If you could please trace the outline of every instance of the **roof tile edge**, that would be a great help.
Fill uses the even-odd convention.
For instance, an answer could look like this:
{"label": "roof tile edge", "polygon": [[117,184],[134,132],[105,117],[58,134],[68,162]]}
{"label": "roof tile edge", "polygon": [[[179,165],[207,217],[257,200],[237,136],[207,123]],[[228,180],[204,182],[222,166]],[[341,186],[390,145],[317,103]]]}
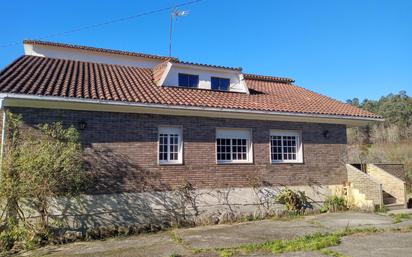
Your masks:
{"label": "roof tile edge", "polygon": [[275,82],[286,83],[290,84],[295,82],[295,80],[290,78],[283,77],[279,77],[262,75],[252,74],[247,74],[245,73],[243,74],[245,79],[257,80],[264,81]]}

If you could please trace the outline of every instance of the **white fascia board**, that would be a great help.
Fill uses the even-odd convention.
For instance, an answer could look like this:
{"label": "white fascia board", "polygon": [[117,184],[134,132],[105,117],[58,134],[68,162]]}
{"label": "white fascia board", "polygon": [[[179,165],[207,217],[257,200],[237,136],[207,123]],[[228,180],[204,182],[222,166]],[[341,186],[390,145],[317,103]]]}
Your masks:
{"label": "white fascia board", "polygon": [[196,70],[211,71],[222,73],[235,74],[240,74],[241,72],[241,71],[228,68],[214,67],[206,66],[199,64],[180,63],[178,63],[174,62],[173,65],[178,68],[188,68]]}
{"label": "white fascia board", "polygon": [[148,68],[152,68],[165,60],[149,58],[150,57],[126,55],[119,53],[112,53],[101,51],[102,52],[83,49],[79,49],[61,46],[44,45],[40,45],[28,43],[25,43],[24,46],[25,55],[62,59],[76,61],[89,62],[107,64],[129,66],[133,67]]}
{"label": "white fascia board", "polygon": [[361,126],[376,122],[384,121],[384,119],[368,118],[364,117],[332,115],[312,114],[282,112],[262,111],[238,109],[218,108],[190,106],[167,105],[163,104],[137,103],[91,99],[84,99],[65,97],[42,96],[4,93],[0,95],[0,99],[4,99],[4,106],[9,107],[22,107],[35,108],[58,109],[114,112],[137,113],[144,113],[164,115],[187,116],[226,118],[256,120],[289,121],[294,122],[342,124],[349,126]]}

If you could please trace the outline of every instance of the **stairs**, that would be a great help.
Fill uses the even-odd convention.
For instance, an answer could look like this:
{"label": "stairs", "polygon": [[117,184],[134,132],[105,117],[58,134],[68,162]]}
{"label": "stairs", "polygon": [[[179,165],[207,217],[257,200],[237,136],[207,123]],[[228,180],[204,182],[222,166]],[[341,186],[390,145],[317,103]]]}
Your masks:
{"label": "stairs", "polygon": [[398,210],[405,209],[405,205],[403,204],[395,203],[393,204],[386,204],[385,206],[389,211],[394,210]]}
{"label": "stairs", "polygon": [[393,196],[387,192],[383,190],[382,192],[383,196],[383,203],[384,205],[388,205],[395,204],[397,201],[397,199]]}
{"label": "stairs", "polygon": [[387,192],[383,190],[382,192],[383,198],[383,203],[388,210],[396,210],[403,209],[405,208],[405,204],[397,202],[397,199],[393,196]]}

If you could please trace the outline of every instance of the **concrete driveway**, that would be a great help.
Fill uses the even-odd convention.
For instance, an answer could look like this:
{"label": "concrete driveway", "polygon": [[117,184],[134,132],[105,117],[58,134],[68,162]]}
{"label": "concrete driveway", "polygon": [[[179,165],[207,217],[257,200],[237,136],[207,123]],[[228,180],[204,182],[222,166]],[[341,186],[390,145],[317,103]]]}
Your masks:
{"label": "concrete driveway", "polygon": [[[198,257],[219,256],[214,248],[227,248],[252,243],[260,243],[277,239],[291,239],[301,236],[318,232],[334,232],[342,230],[348,227],[372,227],[381,228],[389,232],[383,232],[371,234],[357,234],[343,238],[341,244],[329,249],[348,256],[412,256],[412,232],[392,232],[396,229],[406,230],[412,228],[412,220],[407,220],[400,223],[394,224],[391,217],[383,215],[367,213],[346,212],[308,216],[287,221],[267,220],[226,225],[205,226],[186,229],[179,229],[154,234],[114,238],[103,241],[81,242],[58,246],[51,246],[22,254],[24,256],[135,256],[155,257],[166,256],[194,256]],[[326,256],[318,252],[298,252],[275,255],[269,253],[260,252],[236,256],[280,256],[285,257],[304,256],[311,257]]]}

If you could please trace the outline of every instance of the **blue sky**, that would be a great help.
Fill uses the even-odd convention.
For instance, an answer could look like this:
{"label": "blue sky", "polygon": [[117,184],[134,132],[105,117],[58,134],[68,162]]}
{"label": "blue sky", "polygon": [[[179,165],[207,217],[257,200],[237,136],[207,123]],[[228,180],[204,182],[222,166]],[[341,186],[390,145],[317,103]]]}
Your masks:
{"label": "blue sky", "polygon": [[[296,84],[343,101],[352,97],[376,99],[391,92],[395,93],[405,89],[408,94],[412,95],[412,14],[412,1],[350,0],[340,1],[336,0],[244,1],[205,0],[181,9],[190,10],[190,15],[179,19],[176,23],[173,55],[183,60],[238,67],[243,67],[244,72],[289,77],[296,79]],[[37,39],[50,34],[170,6],[184,1],[169,0],[157,1],[131,1],[119,0],[113,1],[91,0],[51,1],[53,0],[33,1],[3,1],[0,13],[0,45],[19,42],[25,39]],[[46,40],[163,55],[168,55],[169,15],[166,11],[159,13],[105,26],[50,38]],[[0,48],[0,70],[23,53],[22,43],[14,46]]]}

